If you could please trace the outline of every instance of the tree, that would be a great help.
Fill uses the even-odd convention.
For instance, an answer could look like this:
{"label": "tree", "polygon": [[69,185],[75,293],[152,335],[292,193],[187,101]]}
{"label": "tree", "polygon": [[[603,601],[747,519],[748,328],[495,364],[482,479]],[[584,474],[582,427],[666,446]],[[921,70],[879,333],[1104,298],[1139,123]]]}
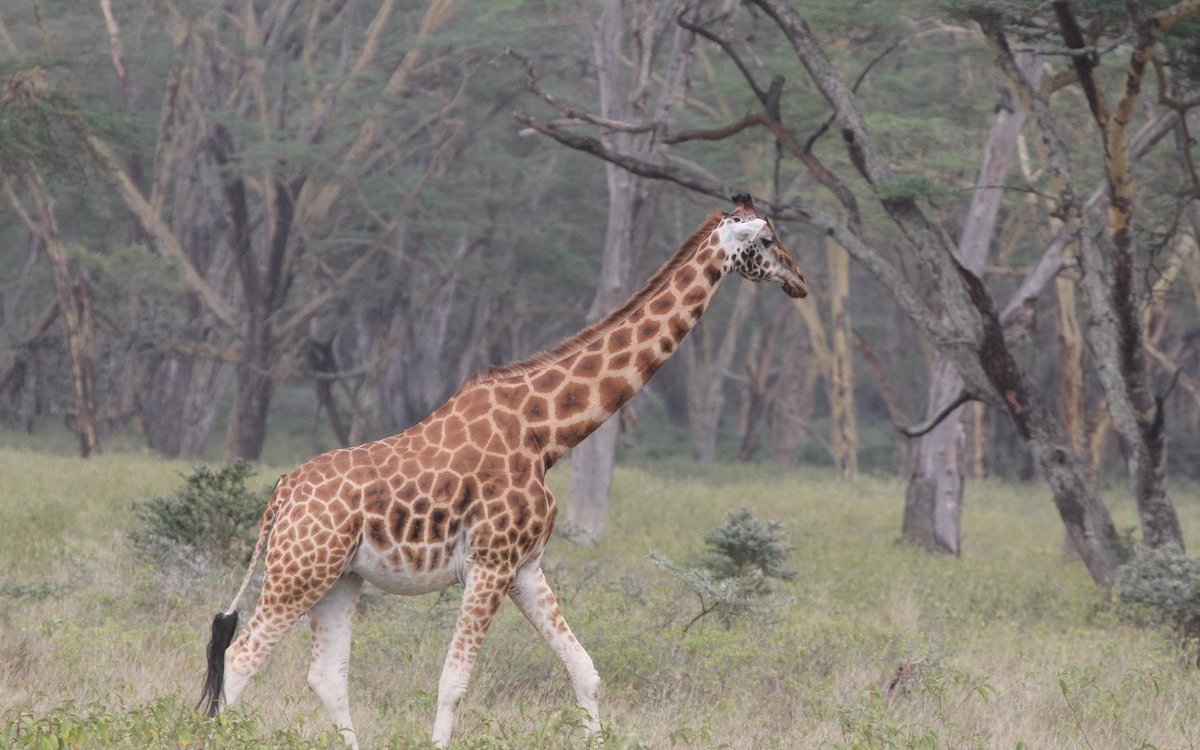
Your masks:
{"label": "tree", "polygon": [[[81,455],[86,458],[98,452],[100,445],[96,416],[94,376],[93,309],[90,281],[86,275],[73,276],[60,230],[55,203],[47,188],[46,170],[62,171],[63,161],[54,152],[72,145],[75,124],[82,122],[82,117],[70,100],[54,92],[45,84],[45,68],[14,69],[0,91],[0,132],[7,144],[0,152],[0,171],[8,204],[18,215],[30,233],[40,241],[52,270],[57,315],[63,326],[69,359],[74,396],[74,425],[79,438]],[[27,209],[18,193],[17,179],[33,203],[32,210]]]}
{"label": "tree", "polygon": [[[641,2],[626,8],[621,0],[604,0],[598,18],[589,19],[599,103],[599,117],[614,122],[629,122],[647,115],[657,119],[669,117],[684,89],[691,35],[672,23],[684,4],[680,2]],[[636,259],[636,249],[646,236],[646,215],[652,196],[647,183],[628,171],[610,164],[605,171],[610,205],[597,291],[587,312],[587,322],[598,320],[620,305],[630,292],[629,283]],[[610,419],[572,451],[572,475],[567,520],[594,538],[602,532],[606,521],[620,421]],[[621,153],[652,159],[662,145],[652,132],[616,129],[602,136],[606,148]],[[622,56],[630,58],[632,74],[626,74]],[[544,93],[543,98],[553,105],[558,100]]]}
{"label": "tree", "polygon": [[[905,538],[930,550],[956,555],[960,553],[961,521],[966,463],[966,411],[960,408],[914,442],[912,460],[913,467],[906,495],[902,530]],[[1024,120],[1024,114],[1013,91],[1004,89],[996,106],[996,114],[985,145],[983,159],[963,228],[958,239],[957,254],[963,264],[978,276],[982,276],[995,232],[996,221],[1004,194],[1004,186]],[[926,418],[936,418],[934,411],[958,396],[964,384],[951,362],[935,352],[930,370]],[[1042,67],[1032,54],[1026,54],[1021,66],[1035,87],[1040,82]]]}
{"label": "tree", "polygon": [[[851,186],[811,150],[816,138],[811,136],[805,145],[766,111],[756,112],[726,126],[705,131],[672,132],[664,121],[653,125],[665,142],[724,138],[752,127],[763,127],[829,192],[842,212],[839,217],[809,201],[791,200],[771,207],[776,217],[801,219],[833,237],[886,288],[934,348],[953,365],[965,382],[963,394],[937,410],[924,427],[933,426],[967,398],[980,399],[1007,411],[1051,487],[1062,521],[1097,583],[1108,584],[1122,556],[1113,522],[1073,451],[1059,421],[1031,387],[1028,374],[1013,355],[1009,341],[1019,330],[1010,325],[1007,330],[998,305],[979,276],[961,262],[948,236],[920,207],[928,186],[921,181],[897,176],[876,143],[853,91],[842,80],[809,26],[790,5],[772,0],[756,0],[752,3],[771,20],[805,68],[809,79],[832,108],[829,124],[837,124],[850,165],[867,187],[869,200],[904,237],[903,248],[931,287],[922,295],[874,245],[865,230],[859,200]],[[612,152],[601,143],[525,115],[520,119],[568,146],[591,153],[642,175],[671,180],[698,192],[717,195],[723,186],[708,176],[673,162],[639,159]],[[1037,264],[1030,272],[1030,283],[1018,290],[1024,301],[1036,297],[1049,275]],[[739,64],[751,90],[762,91],[744,62]],[[940,301],[940,311],[928,303]]]}
{"label": "tree", "polygon": [[[354,4],[224,3],[219,13],[188,5],[167,8],[176,64],[165,80],[156,160],[149,196],[104,140],[92,133],[85,139],[147,238],[177,265],[206,320],[226,331],[228,342],[201,339],[177,344],[177,352],[233,364],[235,400],[225,447],[229,456],[256,458],[262,449],[270,400],[282,380],[300,368],[306,347],[305,326],[385,249],[424,185],[454,152],[455,127],[435,128],[455,106],[454,89],[424,89],[416,72],[429,41],[454,18],[461,5],[454,0],[432,0],[418,20],[406,51],[388,60],[383,53],[396,3],[385,0],[365,26]],[[219,262],[206,273],[186,240],[166,219],[175,203],[188,200],[197,190],[206,192],[212,208],[221,212],[220,253],[229,259],[236,292],[228,294],[210,274],[223,270]],[[397,193],[379,191],[385,206],[374,206],[360,187],[403,167],[412,167]],[[406,95],[422,99],[421,115],[405,117]],[[349,256],[337,252],[349,232],[360,236]],[[324,44],[325,34],[340,28],[340,44]],[[359,119],[358,103],[374,98],[376,103]],[[193,178],[192,165],[216,179]],[[383,139],[393,139],[393,148],[380,150]],[[297,101],[295,91],[309,95]]]}

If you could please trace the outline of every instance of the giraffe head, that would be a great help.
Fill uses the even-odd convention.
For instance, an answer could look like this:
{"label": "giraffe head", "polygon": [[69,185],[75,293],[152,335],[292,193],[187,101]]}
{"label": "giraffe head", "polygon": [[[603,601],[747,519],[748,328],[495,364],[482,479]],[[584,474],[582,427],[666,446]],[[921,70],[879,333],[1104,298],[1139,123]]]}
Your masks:
{"label": "giraffe head", "polygon": [[790,255],[778,242],[772,224],[757,212],[749,195],[740,192],[732,197],[735,207],[716,227],[717,242],[725,257],[723,268],[726,273],[733,271],[754,282],[772,282],[780,285],[786,294],[794,298],[807,297],[808,290],[805,278]]}

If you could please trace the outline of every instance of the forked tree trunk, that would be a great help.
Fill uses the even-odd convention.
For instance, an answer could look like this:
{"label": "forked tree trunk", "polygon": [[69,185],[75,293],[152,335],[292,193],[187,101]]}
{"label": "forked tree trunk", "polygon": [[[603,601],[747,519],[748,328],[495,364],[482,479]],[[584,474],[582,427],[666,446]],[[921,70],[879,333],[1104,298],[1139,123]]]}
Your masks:
{"label": "forked tree trunk", "polygon": [[789,315],[782,335],[783,341],[787,342],[779,368],[777,387],[767,417],[769,433],[767,455],[771,461],[791,466],[797,461],[800,436],[803,431],[802,423],[807,422],[811,414],[818,375],[816,367],[810,364],[801,371],[802,347],[803,340],[799,335],[797,318]]}
{"label": "forked tree trunk", "polygon": [[1052,490],[1053,499],[1072,545],[1079,553],[1094,580],[1102,586],[1110,585],[1121,562],[1121,544],[1108,510],[1089,482],[1082,462],[1077,458],[1061,425],[1039,400],[1032,397],[1025,375],[1017,365],[1004,339],[1004,334],[990,297],[982,282],[967,269],[960,266],[959,271],[974,305],[981,315],[984,335],[979,348],[980,361],[996,392],[1004,395],[1004,403],[1021,437],[1027,442],[1042,473]]}
{"label": "forked tree trunk", "polygon": [[[621,59],[627,18],[622,0],[605,0],[599,17],[593,22],[592,37],[603,116],[632,123],[644,117],[649,95],[655,50],[666,45],[665,23],[673,23],[679,3],[674,0],[639,8],[649,15],[632,32],[638,43],[633,81],[627,81]],[[643,180],[611,163],[604,166],[608,185],[609,211],[599,284],[587,316],[589,322],[599,319],[624,302],[633,265],[635,240],[647,232],[638,222],[649,191]],[[565,520],[581,529],[588,540],[594,540],[603,530],[607,516],[620,420],[610,419],[571,451],[572,478]],[[671,58],[662,84],[656,113],[664,120],[675,103],[677,90],[684,85],[687,43],[678,28],[670,50]],[[611,132],[602,137],[606,145],[622,152],[652,156],[660,146],[657,140],[641,134]]]}
{"label": "forked tree trunk", "polygon": [[[605,239],[605,251],[601,266],[600,283],[587,316],[588,323],[599,319],[618,307],[625,298],[629,281],[633,240],[638,211],[643,200],[637,177],[609,163],[605,166],[609,189],[609,216]],[[584,532],[586,540],[593,541],[603,532],[607,518],[620,422],[614,418],[604,423],[571,451],[571,467],[570,502],[567,507],[566,520]]]}
{"label": "forked tree trunk", "polygon": [[[966,410],[961,407],[926,435],[918,439],[913,454],[913,471],[907,490],[902,532],[906,539],[930,550],[958,555],[960,551],[960,529],[966,468],[965,448]],[[1003,188],[1017,144],[1024,118],[1011,93],[1005,89],[996,107],[996,116],[988,136],[975,190],[959,244],[959,256],[968,269],[977,274],[982,273],[994,232],[996,219],[1004,194]],[[931,417],[963,390],[964,381],[950,361],[934,351],[927,401],[927,417]],[[1038,69],[1032,56],[1026,55],[1021,62],[1026,69]],[[1041,75],[1032,71],[1031,80],[1038,81]]]}

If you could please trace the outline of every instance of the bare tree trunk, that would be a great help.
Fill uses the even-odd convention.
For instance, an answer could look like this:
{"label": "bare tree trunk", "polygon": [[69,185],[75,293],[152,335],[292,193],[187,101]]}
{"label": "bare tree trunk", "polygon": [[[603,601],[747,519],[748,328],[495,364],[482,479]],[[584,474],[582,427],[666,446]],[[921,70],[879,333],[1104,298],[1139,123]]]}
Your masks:
{"label": "bare tree trunk", "polygon": [[788,316],[782,339],[790,344],[784,352],[779,368],[777,388],[767,418],[769,427],[768,458],[775,463],[790,465],[796,463],[800,435],[803,429],[799,424],[810,419],[818,375],[817,368],[810,365],[801,369],[802,339],[799,335],[798,325],[796,316]]}
{"label": "bare tree trunk", "polygon": [[40,175],[35,175],[26,181],[35,201],[40,223],[40,232],[51,265],[60,314],[66,338],[74,390],[75,420],[82,456],[86,459],[99,451],[99,439],[95,416],[92,329],[92,300],[90,284],[84,277],[72,282],[65,248],[62,242],[52,200],[46,192]]}
{"label": "bare tree trunk", "polygon": [[1076,279],[1061,274],[1055,280],[1058,333],[1061,350],[1060,358],[1059,385],[1064,427],[1073,450],[1082,460],[1087,457],[1086,393],[1083,366],[1084,341],[1076,311]]}
{"label": "bare tree trunk", "polygon": [[[636,215],[643,198],[635,176],[608,163],[605,167],[609,190],[609,214],[599,285],[587,317],[589,323],[600,318],[617,307],[625,299],[629,278]],[[567,521],[585,532],[587,538],[592,541],[603,532],[607,517],[616,450],[620,431],[618,419],[609,419],[571,451],[571,469],[570,500],[566,515]]]}
{"label": "bare tree trunk", "polygon": [[[966,469],[966,411],[961,408],[916,442],[913,456],[913,471],[907,490],[902,532],[906,539],[932,551],[960,555],[961,519]],[[1004,195],[1003,188],[1016,147],[1024,119],[1012,93],[1005,89],[997,105],[996,116],[988,136],[975,190],[959,244],[959,254],[964,264],[976,274],[982,273],[995,229],[996,218]],[[927,417],[931,417],[964,389],[963,379],[951,362],[935,350],[931,369],[927,403]],[[1032,55],[1026,55],[1020,62],[1025,69],[1038,70]],[[1032,72],[1032,80],[1040,80],[1040,73]]]}
{"label": "bare tree trunk", "polygon": [[237,368],[235,380],[236,394],[227,432],[225,453],[227,459],[242,458],[257,460],[261,455],[266,436],[266,424],[270,402],[275,390],[275,384],[271,375],[273,368],[273,354],[267,325],[263,322],[258,325],[248,327],[246,340],[245,359]]}
{"label": "bare tree trunk", "polygon": [[1030,388],[1004,340],[1003,329],[983,283],[967,269],[960,266],[960,272],[974,304],[981,314],[984,328],[980,349],[980,360],[997,392],[1004,394],[1004,403],[1021,437],[1026,440],[1043,475],[1052,489],[1053,499],[1070,540],[1096,582],[1104,587],[1110,585],[1121,562],[1120,545],[1115,526],[1102,500],[1089,483],[1081,461],[1077,459],[1060,424],[1038,399],[1031,398]]}
{"label": "bare tree trunk", "polygon": [[976,402],[967,406],[968,411],[970,459],[969,464],[969,478],[977,480],[987,479],[990,471],[988,459],[990,447],[990,414],[985,404]]}
{"label": "bare tree trunk", "polygon": [[[1111,108],[1106,106],[1095,79],[1095,60],[1086,55],[1073,55],[1071,61],[1104,144],[1104,172],[1109,194],[1107,232],[1096,240],[1080,231],[1079,259],[1083,275],[1084,299],[1091,318],[1088,337],[1095,355],[1094,360],[1111,415],[1128,448],[1127,466],[1141,522],[1143,543],[1152,548],[1173,545],[1183,549],[1184,543],[1177,514],[1167,492],[1165,415],[1162,402],[1156,398],[1146,356],[1141,316],[1142,302],[1135,265],[1134,206],[1130,128],[1143,87],[1145,73],[1159,38],[1174,24],[1200,13],[1200,4],[1181,3],[1156,15],[1147,12],[1139,1],[1125,2],[1132,37],[1122,93]],[[1048,120],[1042,127],[1064,186],[1064,201],[1071,216],[1081,218],[1082,212],[1062,143],[1050,132]],[[1068,2],[1055,2],[1054,9],[1062,40],[1070,49],[1084,49],[1088,44]],[[1102,254],[1096,242],[1105,246]]]}
{"label": "bare tree trunk", "polygon": [[[913,472],[907,488],[902,528],[904,538],[929,550],[960,555],[960,528],[965,460],[965,434],[963,421],[953,416],[944,420],[925,436],[919,439],[919,446],[912,456]],[[951,401],[961,392],[964,384],[953,365],[943,357],[935,357],[927,403],[934,409]]]}
{"label": "bare tree trunk", "polygon": [[719,424],[725,400],[724,388],[737,347],[743,325],[758,288],[749,284],[741,284],[730,318],[725,327],[715,353],[708,359],[703,352],[697,352],[696,342],[681,349],[687,365],[686,375],[689,394],[689,426],[694,456],[700,463],[712,463],[716,458]]}
{"label": "bare tree trunk", "polygon": [[[593,22],[592,41],[600,93],[600,109],[604,116],[633,123],[645,115],[655,51],[665,39],[668,26],[673,25],[680,3],[676,0],[639,6],[638,12],[645,15],[637,25],[627,22],[622,0],[605,0],[599,18]],[[604,165],[609,197],[609,213],[598,287],[587,316],[589,322],[599,319],[624,301],[634,260],[635,238],[646,232],[639,224],[639,213],[649,197],[649,189],[643,180],[611,163]],[[572,477],[566,519],[593,539],[602,533],[607,516],[619,427],[616,418],[598,428],[571,452]],[[683,86],[690,36],[677,27],[655,114],[663,120],[673,107],[678,90]],[[658,141],[643,134],[611,132],[602,137],[606,145],[618,151],[652,156],[659,147]],[[626,83],[622,73],[622,37],[628,26],[637,40],[633,80]]]}
{"label": "bare tree trunk", "polygon": [[321,341],[311,339],[307,353],[308,365],[314,379],[314,387],[320,409],[324,410],[340,446],[349,446],[349,429],[343,422],[338,405],[333,393],[333,375],[338,368],[331,340]]}
{"label": "bare tree trunk", "polygon": [[[741,461],[748,462],[753,460],[758,451],[760,428],[770,406],[777,398],[781,384],[778,374],[772,377],[774,353],[778,343],[784,318],[791,312],[789,307],[782,306],[758,332],[755,345],[751,346],[747,366],[747,384],[744,390],[744,414],[743,437],[738,456]],[[756,300],[761,302],[763,295],[756,295]],[[757,313],[763,315],[760,304]]]}
{"label": "bare tree trunk", "polygon": [[831,414],[831,437],[837,474],[840,479],[854,479],[858,470],[858,455],[857,417],[854,393],[853,355],[850,341],[852,334],[847,304],[849,296],[849,256],[835,241],[826,238],[825,244],[830,273],[830,367],[828,389]]}

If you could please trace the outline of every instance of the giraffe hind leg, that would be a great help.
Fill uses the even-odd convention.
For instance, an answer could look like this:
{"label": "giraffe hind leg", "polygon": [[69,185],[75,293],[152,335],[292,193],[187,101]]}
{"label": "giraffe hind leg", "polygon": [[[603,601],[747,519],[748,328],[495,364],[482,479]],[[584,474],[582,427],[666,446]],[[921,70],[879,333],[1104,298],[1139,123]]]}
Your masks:
{"label": "giraffe hind leg", "polygon": [[283,571],[283,560],[295,557],[284,543],[273,549],[268,556],[265,581],[255,611],[247,625],[225,653],[224,694],[226,705],[233,705],[240,697],[252,676],[258,671],[281,638],[302,616],[309,612],[338,581],[341,576],[342,563],[328,564],[331,554],[301,573],[289,574]]}

